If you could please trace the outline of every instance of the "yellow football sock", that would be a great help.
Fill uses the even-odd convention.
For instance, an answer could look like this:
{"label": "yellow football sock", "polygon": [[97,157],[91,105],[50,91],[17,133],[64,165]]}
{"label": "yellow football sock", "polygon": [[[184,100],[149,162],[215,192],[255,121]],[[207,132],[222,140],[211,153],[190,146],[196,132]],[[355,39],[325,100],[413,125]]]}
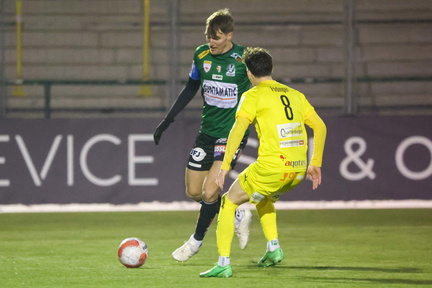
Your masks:
{"label": "yellow football sock", "polygon": [[256,206],[258,215],[259,215],[262,228],[266,239],[269,241],[276,239],[278,239],[278,235],[276,219],[276,211],[274,205],[275,204],[267,199],[269,198],[263,198]]}
{"label": "yellow football sock", "polygon": [[235,229],[235,224],[234,220],[235,216],[235,212],[238,206],[230,201],[225,193],[222,197],[216,232],[218,252],[220,256],[226,257],[230,257],[230,251]]}

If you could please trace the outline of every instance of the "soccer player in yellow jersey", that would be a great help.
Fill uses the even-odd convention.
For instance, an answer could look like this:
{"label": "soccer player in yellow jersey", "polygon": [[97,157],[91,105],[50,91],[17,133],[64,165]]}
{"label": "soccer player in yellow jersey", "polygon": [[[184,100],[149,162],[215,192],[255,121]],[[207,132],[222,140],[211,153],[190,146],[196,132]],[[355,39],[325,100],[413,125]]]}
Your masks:
{"label": "soccer player in yellow jersey", "polygon": [[[274,204],[282,194],[296,187],[305,177],[312,181],[312,188],[316,189],[321,183],[321,168],[326,135],[326,126],[304,95],[297,91],[272,79],[272,58],[266,49],[259,48],[248,48],[243,56],[243,60],[248,70],[247,74],[254,87],[243,94],[236,115],[236,121],[230,132],[223,163],[215,183],[222,189],[225,178],[230,169],[230,164],[245,132],[250,124],[254,124],[260,142],[257,161],[248,166],[237,178],[227,192],[223,196],[216,232],[219,257],[218,264],[211,269],[200,274],[201,277],[231,277],[233,273],[230,261],[230,252],[234,229],[234,212],[238,206],[246,202],[255,204],[267,243],[267,249],[265,254],[258,263],[258,267],[266,267],[274,265],[283,260],[284,256],[283,252],[279,245],[276,218],[276,212]],[[308,166],[307,160],[307,134],[305,128],[305,124],[313,130],[314,138],[313,156]]]}

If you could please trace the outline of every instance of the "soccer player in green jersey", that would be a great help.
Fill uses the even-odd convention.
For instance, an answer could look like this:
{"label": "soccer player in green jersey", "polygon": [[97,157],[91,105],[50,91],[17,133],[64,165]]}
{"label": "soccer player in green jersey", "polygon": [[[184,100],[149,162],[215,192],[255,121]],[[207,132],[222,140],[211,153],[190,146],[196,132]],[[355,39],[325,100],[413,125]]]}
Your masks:
{"label": "soccer player in green jersey", "polygon": [[[266,267],[274,265],[283,260],[284,256],[283,252],[279,245],[276,218],[276,211],[274,205],[281,195],[297,186],[305,176],[312,181],[312,188],[316,189],[321,183],[321,167],[326,135],[326,126],[302,93],[273,80],[271,75],[273,67],[272,58],[268,52],[261,48],[248,48],[243,55],[243,60],[247,67],[249,78],[255,87],[243,94],[236,115],[236,120],[229,135],[223,163],[220,171],[216,180],[218,186],[223,190],[224,180],[230,168],[231,160],[245,132],[250,124],[254,123],[260,143],[257,161],[249,165],[238,177],[229,189],[222,197],[221,209],[219,214],[216,234],[219,257],[218,264],[211,269],[200,274],[201,277],[231,277],[233,273],[230,261],[230,254],[231,244],[234,232],[233,215],[238,206],[246,202],[255,204],[267,243],[267,249],[265,254],[258,263],[258,267]],[[314,135],[313,155],[309,166],[307,162],[307,136],[305,128],[305,124],[313,129]]]}
{"label": "soccer player in green jersey", "polygon": [[[227,137],[235,119],[235,113],[241,96],[250,86],[244,63],[242,63],[243,47],[232,42],[234,21],[228,9],[223,9],[214,13],[207,19],[205,33],[208,43],[197,47],[194,56],[188,82],[177,98],[175,102],[166,116],[156,129],[154,133],[154,140],[157,146],[162,134],[174,120],[177,114],[182,111],[194,96],[200,87],[204,103],[202,113],[200,129],[189,157],[185,174],[186,188],[186,195],[201,204],[199,215],[194,234],[179,248],[172,253],[173,258],[179,261],[186,261],[198,252],[209,226],[218,212],[220,207],[221,191],[214,181],[220,169],[225,151]],[[249,237],[249,226],[252,215],[249,210],[239,209],[235,212],[236,233],[239,238],[241,250],[246,247]],[[234,167],[236,160],[247,141],[248,131],[246,131],[238,145],[235,158],[230,167]]]}

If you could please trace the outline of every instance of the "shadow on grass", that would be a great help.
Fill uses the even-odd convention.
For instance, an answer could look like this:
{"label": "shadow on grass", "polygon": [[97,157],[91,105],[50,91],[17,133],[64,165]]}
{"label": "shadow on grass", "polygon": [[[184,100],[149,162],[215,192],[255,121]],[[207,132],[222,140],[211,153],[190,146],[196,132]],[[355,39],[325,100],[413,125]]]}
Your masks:
{"label": "shadow on grass", "polygon": [[345,271],[374,272],[397,273],[422,273],[422,270],[418,268],[404,267],[392,268],[370,267],[357,267],[335,266],[275,266],[275,268],[297,269],[304,270],[328,270]]}
{"label": "shadow on grass", "polygon": [[[365,272],[388,273],[424,273],[421,269],[417,268],[407,267],[390,268],[374,267],[329,266],[291,266],[280,265],[269,267],[263,269],[290,270],[303,270],[326,271],[348,271]],[[421,285],[432,285],[432,279],[420,280],[396,278],[378,278],[370,277],[374,275],[369,273],[367,277],[308,277],[300,276],[302,281],[321,282],[350,283],[356,282],[359,283],[392,284]],[[256,265],[250,265],[249,268],[256,267]]]}
{"label": "shadow on grass", "polygon": [[353,283],[354,282],[361,283],[365,283],[388,284],[398,284],[419,285],[432,285],[432,280],[416,280],[408,279],[392,278],[388,279],[384,278],[343,278],[315,277],[301,277],[305,281],[324,282],[336,282],[340,283],[345,282]]}
{"label": "shadow on grass", "polygon": [[[373,272],[394,273],[423,273],[422,269],[410,267],[385,268],[379,267],[367,267],[345,266],[291,266],[280,264],[268,268],[275,269],[279,269],[302,270],[311,270],[334,271],[348,271],[369,272]],[[257,266],[255,262],[251,262],[255,264],[247,265],[251,268]]]}

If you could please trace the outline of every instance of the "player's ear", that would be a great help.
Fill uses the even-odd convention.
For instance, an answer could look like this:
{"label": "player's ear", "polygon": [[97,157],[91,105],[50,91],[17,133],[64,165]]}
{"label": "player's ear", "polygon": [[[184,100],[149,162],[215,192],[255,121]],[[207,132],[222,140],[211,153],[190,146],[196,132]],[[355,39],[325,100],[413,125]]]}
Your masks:
{"label": "player's ear", "polygon": [[233,33],[235,32],[228,32],[230,33],[226,34],[228,40],[231,41],[233,37]]}
{"label": "player's ear", "polygon": [[252,73],[251,73],[249,69],[247,69],[247,75],[250,81],[252,82],[253,77],[254,77]]}

